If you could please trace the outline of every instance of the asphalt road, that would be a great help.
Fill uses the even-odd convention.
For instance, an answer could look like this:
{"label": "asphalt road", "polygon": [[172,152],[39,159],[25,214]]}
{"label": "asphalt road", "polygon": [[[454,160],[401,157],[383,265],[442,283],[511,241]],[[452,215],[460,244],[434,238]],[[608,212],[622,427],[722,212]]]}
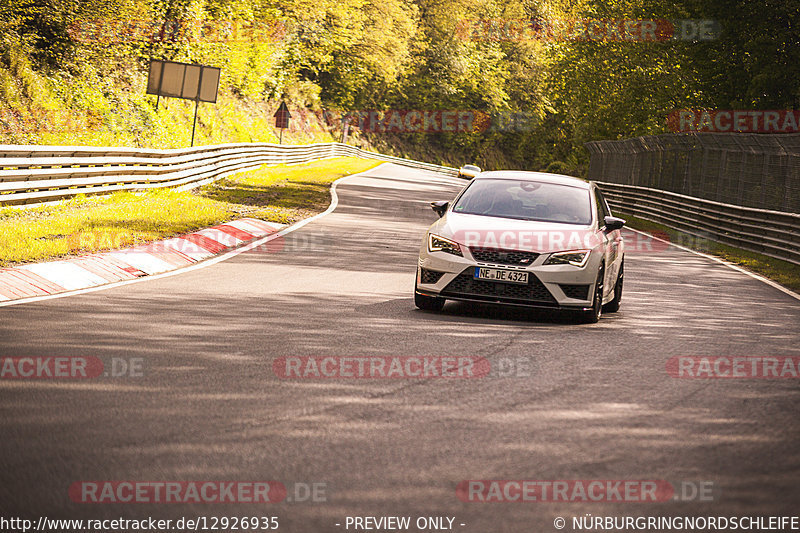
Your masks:
{"label": "asphalt road", "polygon": [[[452,198],[459,186],[454,180],[385,164],[366,176],[341,182],[337,210],[286,236],[280,245],[246,252],[215,265],[173,276],[76,296],[0,308],[0,357],[90,356],[142,361],[142,376],[75,380],[0,380],[0,516],[82,518],[278,515],[281,531],[316,532],[345,531],[346,516],[455,516],[453,529],[466,532],[554,531],[553,518],[591,515],[714,516],[796,514],[800,493],[800,388],[796,379],[693,380],[672,378],[664,368],[672,356],[800,356],[800,302],[767,285],[706,258],[673,248],[627,256],[625,293],[621,311],[593,325],[576,325],[561,317],[450,302],[440,314],[415,310],[412,295],[418,246],[427,226],[436,218],[427,202]],[[185,481],[190,480],[279,480],[292,489],[295,483],[325,484],[325,501],[260,504],[88,504],[71,502],[67,488],[81,480]],[[596,502],[462,503],[455,486],[470,479],[586,480],[660,480],[714,484],[713,501],[644,503]],[[475,379],[278,379],[272,361],[282,356],[482,356],[495,365],[518,365],[516,374]]]}

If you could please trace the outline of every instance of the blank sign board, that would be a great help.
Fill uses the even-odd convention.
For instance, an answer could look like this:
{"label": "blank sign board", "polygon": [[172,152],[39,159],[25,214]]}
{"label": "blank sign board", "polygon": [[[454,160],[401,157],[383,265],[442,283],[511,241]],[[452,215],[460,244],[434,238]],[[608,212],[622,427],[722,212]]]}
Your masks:
{"label": "blank sign board", "polygon": [[150,65],[147,88],[147,94],[187,99],[206,102],[216,103],[220,74],[220,68],[202,65],[156,60],[151,60]]}

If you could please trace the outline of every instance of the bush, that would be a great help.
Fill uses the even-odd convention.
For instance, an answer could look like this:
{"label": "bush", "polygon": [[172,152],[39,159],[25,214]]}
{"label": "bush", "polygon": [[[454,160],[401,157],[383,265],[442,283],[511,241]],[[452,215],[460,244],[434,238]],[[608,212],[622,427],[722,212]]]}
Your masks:
{"label": "bush", "polygon": [[559,161],[554,161],[546,166],[545,172],[557,174],[569,174],[569,166],[565,162]]}

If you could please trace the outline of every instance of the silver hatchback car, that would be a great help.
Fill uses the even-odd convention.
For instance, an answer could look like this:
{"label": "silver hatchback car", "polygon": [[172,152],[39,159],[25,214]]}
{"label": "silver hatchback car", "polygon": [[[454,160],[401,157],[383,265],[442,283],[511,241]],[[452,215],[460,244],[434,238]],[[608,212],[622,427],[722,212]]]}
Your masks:
{"label": "silver hatchback car", "polygon": [[612,216],[605,198],[595,184],[572,177],[544,173],[516,171],[496,171],[478,174],[451,202],[441,201],[430,204],[440,217],[429,229],[420,248],[415,291],[415,305],[422,309],[439,311],[447,299],[483,302],[496,304],[570,310],[583,322],[597,322],[603,311],[614,312],[619,309],[622,295],[624,262],[624,242],[620,231],[626,221]]}

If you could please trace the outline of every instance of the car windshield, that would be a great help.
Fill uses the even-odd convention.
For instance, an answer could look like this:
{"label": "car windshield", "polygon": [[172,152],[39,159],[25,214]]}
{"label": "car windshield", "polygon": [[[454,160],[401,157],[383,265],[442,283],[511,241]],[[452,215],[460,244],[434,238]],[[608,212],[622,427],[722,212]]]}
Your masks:
{"label": "car windshield", "polygon": [[453,208],[453,212],[459,213],[528,220],[586,225],[590,225],[592,218],[590,192],[582,188],[556,184],[523,180],[495,179],[481,179],[473,182],[457,201]]}

